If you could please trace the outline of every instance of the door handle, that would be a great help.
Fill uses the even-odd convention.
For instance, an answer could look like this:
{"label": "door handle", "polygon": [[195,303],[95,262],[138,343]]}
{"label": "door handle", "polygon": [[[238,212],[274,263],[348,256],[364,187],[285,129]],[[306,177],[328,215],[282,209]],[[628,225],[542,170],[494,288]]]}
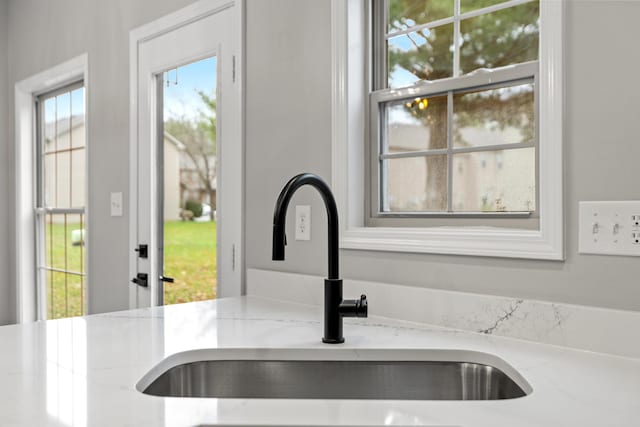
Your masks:
{"label": "door handle", "polygon": [[135,248],[134,251],[138,252],[139,259],[140,258],[148,258],[148,245],[144,244],[140,244],[139,246],[138,244],[138,248]]}
{"label": "door handle", "polygon": [[138,273],[137,276],[132,279],[131,282],[136,284],[139,286],[143,287],[147,287],[148,285],[148,275],[145,273]]}
{"label": "door handle", "polygon": [[159,280],[163,282],[174,283],[174,278],[165,276],[160,275],[162,276],[159,276]]}

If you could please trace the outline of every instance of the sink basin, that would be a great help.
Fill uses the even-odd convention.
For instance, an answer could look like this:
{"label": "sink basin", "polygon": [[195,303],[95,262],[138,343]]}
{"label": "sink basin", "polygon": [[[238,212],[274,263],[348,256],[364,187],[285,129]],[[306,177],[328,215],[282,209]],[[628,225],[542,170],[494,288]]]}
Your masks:
{"label": "sink basin", "polygon": [[[201,360],[176,364],[156,375],[151,373],[138,386],[138,390],[150,395],[171,397],[246,398],[310,399],[370,399],[393,400],[493,400],[519,398],[528,394],[531,390],[527,383],[512,368],[499,358],[481,353],[474,359],[485,359],[483,363],[469,361],[475,353],[465,352],[465,356],[447,360],[417,360],[416,351],[409,358],[405,352],[403,360],[379,360],[383,357],[363,357],[363,350],[357,350],[358,358],[333,357],[322,360],[289,359],[272,354],[267,358]],[[515,373],[520,384],[499,368],[485,362],[491,358]],[[341,356],[354,353],[345,350]],[[455,352],[450,352],[450,357],[456,357]]]}

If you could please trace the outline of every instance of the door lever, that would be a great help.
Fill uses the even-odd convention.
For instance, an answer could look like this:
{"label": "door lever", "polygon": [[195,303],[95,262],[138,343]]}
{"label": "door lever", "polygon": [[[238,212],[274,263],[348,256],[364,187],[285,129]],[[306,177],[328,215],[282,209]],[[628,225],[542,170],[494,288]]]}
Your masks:
{"label": "door lever", "polygon": [[174,283],[174,278],[165,276],[160,275],[162,276],[159,276],[159,280],[163,282]]}
{"label": "door lever", "polygon": [[144,287],[148,287],[148,277],[147,273],[138,273],[137,276],[132,279],[131,282],[134,283],[139,286]]}

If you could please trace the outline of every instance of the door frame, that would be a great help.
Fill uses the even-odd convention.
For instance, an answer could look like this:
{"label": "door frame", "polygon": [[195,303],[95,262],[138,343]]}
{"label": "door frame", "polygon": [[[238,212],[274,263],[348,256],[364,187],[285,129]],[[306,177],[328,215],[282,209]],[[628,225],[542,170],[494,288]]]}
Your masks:
{"label": "door frame", "polygon": [[[225,10],[231,9],[233,17],[232,36],[235,40],[234,70],[235,82],[233,86],[233,96],[236,108],[229,112],[238,118],[233,134],[238,136],[239,149],[238,186],[241,195],[234,207],[239,213],[238,220],[233,224],[237,238],[233,246],[233,254],[228,258],[233,260],[233,267],[235,283],[218,283],[217,297],[239,296],[245,294],[244,233],[244,160],[245,156],[244,131],[244,92],[245,76],[244,72],[245,52],[245,0],[200,0],[188,6],[135,29],[130,32],[130,70],[129,74],[130,96],[130,154],[129,205],[130,224],[129,231],[129,277],[135,277],[138,271],[138,257],[134,250],[138,244],[138,189],[139,109],[139,103],[150,101],[139,99],[139,69],[140,48],[145,42]],[[138,285],[129,284],[129,307],[134,308],[149,305],[139,300]],[[157,252],[150,245],[149,255],[152,266],[157,261],[153,259]],[[151,206],[153,216],[156,212],[156,206]],[[220,164],[224,161],[220,152]],[[155,304],[152,296],[151,305]],[[154,93],[156,88],[150,88]]]}

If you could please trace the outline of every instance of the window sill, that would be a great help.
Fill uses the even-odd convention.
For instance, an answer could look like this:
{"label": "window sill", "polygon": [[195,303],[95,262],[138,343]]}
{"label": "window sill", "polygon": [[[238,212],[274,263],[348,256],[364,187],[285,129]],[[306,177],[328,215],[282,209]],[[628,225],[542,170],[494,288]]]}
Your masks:
{"label": "window sill", "polygon": [[366,250],[411,253],[421,253],[497,257],[555,260],[564,260],[563,251],[558,249],[558,244],[538,230],[527,230],[505,229],[490,227],[445,227],[423,228],[369,227],[354,227],[343,230],[340,245],[341,249]]}

